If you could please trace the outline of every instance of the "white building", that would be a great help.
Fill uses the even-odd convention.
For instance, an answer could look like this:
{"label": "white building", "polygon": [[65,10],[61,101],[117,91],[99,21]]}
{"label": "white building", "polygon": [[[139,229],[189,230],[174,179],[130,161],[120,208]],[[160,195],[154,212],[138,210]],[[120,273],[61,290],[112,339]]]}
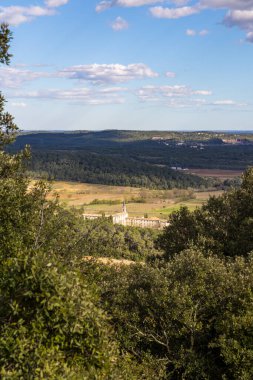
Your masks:
{"label": "white building", "polygon": [[[161,229],[167,226],[168,222],[165,221],[158,218],[153,218],[129,217],[127,211],[125,202],[123,202],[122,207],[122,212],[111,215],[105,215],[105,217],[112,217],[113,223],[116,224],[120,224],[126,226],[133,226],[145,228],[154,228]],[[100,214],[83,214],[84,219],[97,219],[102,217],[102,215]]]}

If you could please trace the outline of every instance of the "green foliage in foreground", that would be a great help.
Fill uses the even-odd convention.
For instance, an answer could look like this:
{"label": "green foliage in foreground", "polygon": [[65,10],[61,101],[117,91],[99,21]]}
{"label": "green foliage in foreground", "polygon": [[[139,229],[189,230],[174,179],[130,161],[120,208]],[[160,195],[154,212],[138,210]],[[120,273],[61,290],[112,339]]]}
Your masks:
{"label": "green foliage in foreground", "polygon": [[252,256],[246,259],[238,258],[234,261],[227,262],[214,256],[205,257],[201,252],[190,250],[182,253],[162,267],[134,266],[107,270],[101,269],[97,278],[101,283],[102,300],[112,316],[114,325],[123,348],[140,358],[147,352],[166,368],[166,379],[174,379],[200,380],[204,379],[223,380],[249,380],[253,378],[253,261]]}
{"label": "green foliage in foreground", "polygon": [[48,185],[40,181],[32,187],[20,169],[19,174],[13,176],[10,170],[8,178],[2,177],[0,183],[0,306],[0,376],[4,379],[106,379],[133,379],[146,378],[145,372],[153,372],[151,364],[143,365],[138,364],[130,356],[126,356],[119,349],[107,314],[101,307],[97,292],[96,285],[92,285],[79,273],[78,262],[91,244],[100,238],[94,234],[88,245],[87,239],[87,226],[83,219],[61,208],[56,200],[47,201]]}
{"label": "green foliage in foreground", "polygon": [[[0,104],[0,375],[1,379],[22,379],[26,380],[39,379],[102,379],[138,379],[145,374],[146,368],[138,365],[130,357],[119,351],[107,313],[100,308],[96,287],[87,283],[77,268],[77,259],[81,254],[82,229],[83,221],[59,207],[57,200],[47,202],[48,185],[43,182],[37,182],[33,187],[24,173],[23,160],[28,156],[26,151],[13,155],[4,152],[4,147],[14,139],[17,128],[11,116],[4,112],[4,98],[0,97]],[[0,28],[0,62],[8,62],[8,43],[10,34],[6,25]]]}
{"label": "green foliage in foreground", "polygon": [[32,256],[28,251],[3,261],[1,267],[1,280],[0,284],[1,298],[0,317],[1,321],[0,358],[1,378],[27,379],[40,378],[60,379],[71,378],[87,378],[98,373],[101,378],[109,376],[112,364],[116,357],[115,344],[109,339],[107,319],[104,314],[96,305],[96,293],[81,280],[76,271],[66,271],[56,259],[38,253]]}
{"label": "green foliage in foreground", "polygon": [[111,257],[119,259],[123,258],[135,261],[144,261],[153,256],[161,255],[162,252],[155,248],[155,240],[158,235],[157,230],[131,227],[125,227],[121,225],[114,224],[110,218],[100,218],[95,220],[86,220],[83,229],[84,233],[83,238],[81,243],[86,255],[90,255],[96,257],[100,256],[105,257]]}
{"label": "green foliage in foreground", "polygon": [[[134,377],[128,366],[128,362],[120,355],[106,314],[100,307],[95,287],[87,284],[86,280],[80,275],[76,265],[76,257],[80,256],[80,244],[83,234],[81,220],[60,208],[57,201],[49,202],[46,199],[48,189],[44,183],[38,183],[29,191],[29,182],[21,174],[14,178],[10,173],[9,178],[1,178],[0,185],[0,317],[0,374],[2,379],[48,379],[95,379],[124,378],[128,372]],[[121,361],[126,364],[120,371]]]}
{"label": "green foliage in foreground", "polygon": [[211,197],[206,204],[191,213],[185,206],[176,212],[172,213],[169,218],[170,225],[165,229],[163,234],[159,237],[158,242],[159,247],[165,251],[165,258],[169,258],[177,253],[194,245],[198,247],[206,253],[211,252],[216,254],[234,257],[238,255],[245,255],[253,250],[253,169],[248,169],[243,176],[241,187],[232,190],[225,193],[219,197]]}

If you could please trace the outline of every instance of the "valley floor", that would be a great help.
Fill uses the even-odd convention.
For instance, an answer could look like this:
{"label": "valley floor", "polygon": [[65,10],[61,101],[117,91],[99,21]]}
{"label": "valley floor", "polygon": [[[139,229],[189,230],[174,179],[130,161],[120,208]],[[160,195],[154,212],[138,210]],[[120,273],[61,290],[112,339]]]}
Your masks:
{"label": "valley floor", "polygon": [[187,206],[192,210],[206,202],[209,197],[215,195],[221,195],[222,191],[178,190],[180,189],[166,190],[152,190],[140,188],[117,186],[96,185],[76,182],[55,181],[52,185],[53,192],[59,193],[60,202],[67,207],[73,207],[82,208],[84,213],[100,213],[113,214],[122,211],[122,201],[127,202],[127,210],[130,217],[142,217],[145,215],[149,217],[156,217],[162,219],[166,219],[170,213],[178,209],[182,206]]}

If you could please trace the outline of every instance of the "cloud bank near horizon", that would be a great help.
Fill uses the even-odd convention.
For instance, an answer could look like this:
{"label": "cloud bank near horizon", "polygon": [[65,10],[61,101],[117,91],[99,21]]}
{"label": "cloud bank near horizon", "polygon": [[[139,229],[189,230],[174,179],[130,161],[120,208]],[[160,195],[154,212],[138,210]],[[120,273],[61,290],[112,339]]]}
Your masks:
{"label": "cloud bank near horizon", "polygon": [[[139,86],[139,81],[173,81],[176,77],[176,73],[169,71],[162,73],[156,72],[146,65],[142,63],[133,63],[128,65],[114,64],[101,64],[79,65],[74,66],[55,71],[50,71],[48,67],[44,67],[45,71],[36,71],[37,65],[32,69],[23,65],[19,65],[16,67],[4,67],[0,68],[0,83],[1,87],[5,88],[9,99],[18,99],[10,104],[22,108],[27,107],[27,101],[32,100],[52,100],[66,102],[73,105],[90,105],[95,106],[112,104],[117,105],[127,103],[133,96],[141,103],[151,103],[171,108],[189,108],[196,109],[209,106],[238,108],[247,106],[248,104],[232,99],[216,99],[211,89],[195,89],[187,85],[181,84],[150,84]],[[49,87],[38,89],[38,84],[33,90],[29,89],[29,86],[36,81],[48,81],[48,79],[56,81],[54,89]],[[64,81],[71,87],[58,86],[57,81]],[[128,87],[122,87],[122,84],[133,82],[134,86]]]}

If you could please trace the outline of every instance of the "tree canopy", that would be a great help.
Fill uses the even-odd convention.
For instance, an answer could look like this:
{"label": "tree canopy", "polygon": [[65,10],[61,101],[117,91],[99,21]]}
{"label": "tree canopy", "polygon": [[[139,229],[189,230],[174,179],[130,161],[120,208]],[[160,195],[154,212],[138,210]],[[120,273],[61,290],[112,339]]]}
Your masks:
{"label": "tree canopy", "polygon": [[112,318],[119,340],[124,348],[138,357],[149,355],[160,363],[160,376],[157,371],[157,378],[197,380],[207,379],[224,380],[252,379],[253,345],[252,323],[253,319],[253,261],[251,256],[247,259],[239,257],[234,262],[227,262],[220,258],[213,256],[206,257],[201,251],[189,250],[181,253],[161,267],[132,266],[100,273],[100,279],[102,290],[102,298]]}
{"label": "tree canopy", "polygon": [[248,169],[243,175],[241,187],[226,192],[218,197],[210,197],[206,204],[192,212],[184,207],[170,216],[169,221],[169,226],[165,229],[163,234],[159,237],[158,242],[159,247],[165,251],[165,258],[167,259],[177,253],[192,246],[197,246],[205,252],[212,252],[216,254],[234,257],[238,255],[246,255],[253,250],[253,237],[252,233],[253,227],[253,169]]}
{"label": "tree canopy", "polygon": [[[26,156],[25,151],[12,155],[2,149],[13,140],[17,129],[12,116],[4,111],[5,99],[2,95],[0,105],[0,276],[0,378],[5,379],[114,379],[136,378],[133,371],[134,364],[130,367],[118,349],[108,317],[100,307],[96,287],[88,284],[76,266],[78,245],[83,235],[80,218],[76,217],[59,206],[57,198],[51,202],[46,198],[50,187],[44,181],[31,182],[24,171],[23,162]],[[0,62],[9,63],[10,55],[8,51],[11,35],[7,26],[2,24],[0,35]]]}

